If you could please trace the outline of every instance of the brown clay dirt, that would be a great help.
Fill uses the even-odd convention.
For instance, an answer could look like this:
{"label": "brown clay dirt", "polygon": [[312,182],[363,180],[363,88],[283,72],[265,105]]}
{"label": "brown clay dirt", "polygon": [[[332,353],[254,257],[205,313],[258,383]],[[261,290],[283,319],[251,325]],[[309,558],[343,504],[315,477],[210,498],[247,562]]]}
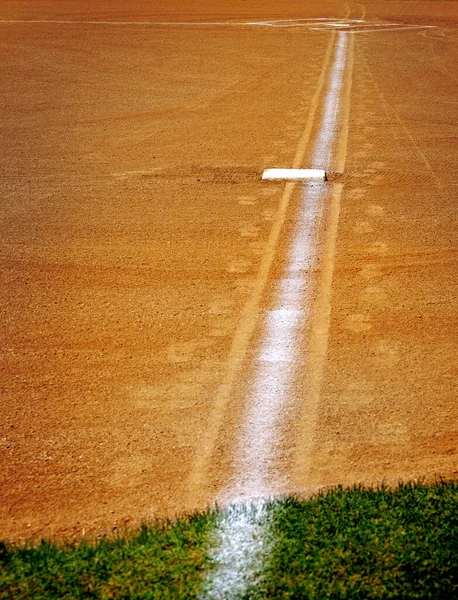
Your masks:
{"label": "brown clay dirt", "polygon": [[[244,382],[250,379],[249,359],[240,374],[223,419],[216,448],[206,448],[214,400],[228,370],[227,360],[245,307],[251,296],[285,184],[260,182],[264,167],[291,165],[304,128],[332,32],[304,29],[206,26],[13,22],[1,24],[2,86],[0,250],[1,272],[0,538],[95,536],[155,516],[169,516],[210,503],[230,479],[230,457],[240,426]],[[311,412],[298,395],[296,417],[284,438],[296,458],[288,490],[306,493],[327,485],[458,476],[457,341],[458,337],[457,242],[458,2],[389,1],[358,4],[228,0],[224,2],[34,1],[2,0],[0,20],[71,21],[209,21],[347,17],[375,22],[436,25],[434,29],[380,31],[355,34],[348,146],[335,259],[328,346],[319,399]],[[287,250],[300,186],[295,188],[268,285],[281,276],[281,258]],[[196,475],[201,489],[189,486],[199,455],[206,469]]]}

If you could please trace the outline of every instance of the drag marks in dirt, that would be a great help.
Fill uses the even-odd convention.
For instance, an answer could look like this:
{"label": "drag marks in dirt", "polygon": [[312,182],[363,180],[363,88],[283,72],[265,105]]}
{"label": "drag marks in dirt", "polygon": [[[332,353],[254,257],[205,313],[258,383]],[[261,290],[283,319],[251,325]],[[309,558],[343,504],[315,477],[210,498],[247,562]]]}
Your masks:
{"label": "drag marks in dirt", "polygon": [[250,196],[239,196],[238,201],[238,203],[242,206],[252,206],[256,204],[256,197]]}
{"label": "drag marks in dirt", "polygon": [[420,24],[408,24],[392,22],[377,22],[367,21],[363,19],[331,18],[313,18],[278,20],[230,21],[181,21],[125,21],[57,20],[0,20],[0,25],[28,24],[33,25],[62,25],[66,26],[73,25],[132,27],[164,27],[213,28],[217,27],[228,28],[275,28],[279,29],[302,28],[320,32],[333,30],[338,31],[347,31],[353,33],[370,33],[375,32],[425,30],[434,29],[436,26]]}
{"label": "drag marks in dirt", "polygon": [[[240,214],[245,219],[239,222],[238,233],[243,243],[241,247],[245,248],[245,253],[232,259],[228,262],[227,273],[243,275],[250,272],[259,267],[259,258],[264,252],[266,245],[265,235],[266,233],[266,225],[271,223],[275,220],[278,197],[281,192],[281,186],[276,185],[267,189],[261,190],[257,195],[242,195],[235,198],[240,208]],[[264,210],[261,210],[260,203],[265,206]]]}
{"label": "drag marks in dirt", "polygon": [[256,182],[259,178],[259,174],[255,169],[246,167],[242,165],[223,166],[211,165],[206,166],[200,165],[175,165],[173,166],[165,167],[148,170],[138,170],[112,173],[112,178],[120,180],[134,179],[155,180],[163,180],[177,182],[185,184],[189,183],[212,184],[240,184]]}
{"label": "drag marks in dirt", "polygon": [[[341,274],[336,292],[340,300],[333,318],[333,329],[338,332],[331,350],[330,368],[340,360],[339,376],[337,382],[326,380],[325,401],[322,405],[311,473],[311,484],[318,485],[335,481],[335,471],[339,470],[341,481],[352,482],[356,478],[389,476],[393,469],[390,459],[397,451],[388,447],[404,447],[413,436],[401,402],[396,402],[396,384],[400,371],[405,370],[407,352],[405,337],[398,332],[402,325],[397,321],[403,310],[402,288],[394,270],[405,261],[403,244],[405,235],[402,222],[406,217],[399,209],[409,203],[402,199],[402,190],[417,190],[425,185],[434,190],[436,182],[400,124],[378,99],[377,89],[364,64],[365,43],[361,39],[356,73],[352,119],[356,126],[352,133],[350,152],[351,160],[345,178],[341,240],[344,250],[337,258]],[[345,357],[345,348],[358,353],[358,363]],[[394,399],[385,409],[379,397],[383,394]],[[376,130],[366,129],[371,121],[379,125]],[[363,168],[357,172],[350,172],[353,165]],[[384,136],[393,141],[389,144],[383,145]],[[336,436],[337,442],[325,439]],[[365,453],[364,444],[372,449]],[[378,386],[370,378],[380,382]]]}
{"label": "drag marks in dirt", "polygon": [[[363,171],[349,175],[355,183],[346,190],[345,197],[361,206],[365,215],[355,221],[352,230],[359,242],[360,252],[365,265],[358,273],[360,280],[359,305],[360,311],[348,315],[343,322],[343,328],[356,335],[365,333],[373,328],[376,315],[390,305],[390,291],[383,282],[384,264],[389,264],[392,251],[387,240],[379,238],[377,234],[386,218],[388,207],[372,200],[378,187],[383,186],[388,189],[392,186],[408,185],[417,188],[422,185],[429,185],[440,189],[442,183],[432,169],[428,160],[396,112],[387,102],[369,67],[364,56],[360,64],[363,75],[358,92],[360,96],[357,104],[361,116],[355,115],[355,121],[362,129],[361,133],[354,136],[360,149],[352,155],[363,163],[367,160],[367,166]],[[409,166],[409,170],[393,171],[385,162],[378,159],[374,144],[366,139],[374,135],[376,128],[366,124],[369,118],[378,123],[389,122],[389,135],[398,144],[405,144],[413,150],[415,158]],[[394,365],[399,356],[400,348],[392,346],[388,339],[379,339],[373,352],[373,360],[381,366]],[[374,99],[378,97],[381,101],[376,105]],[[365,49],[364,41],[360,48]]]}
{"label": "drag marks in dirt", "polygon": [[254,225],[248,224],[244,224],[240,227],[239,232],[242,238],[243,237],[254,238],[258,237],[260,231],[260,227]]}

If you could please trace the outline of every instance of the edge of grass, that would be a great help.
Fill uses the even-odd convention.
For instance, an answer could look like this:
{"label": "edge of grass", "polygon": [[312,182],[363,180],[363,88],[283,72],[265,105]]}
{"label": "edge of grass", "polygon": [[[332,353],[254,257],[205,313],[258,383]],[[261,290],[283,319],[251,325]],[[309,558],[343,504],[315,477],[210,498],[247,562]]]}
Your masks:
{"label": "edge of grass", "polygon": [[[267,500],[266,505],[271,515],[268,535],[272,537],[272,550],[265,566],[262,583],[247,593],[246,598],[458,598],[458,482],[439,480],[432,484],[418,482],[402,483],[395,490],[383,485],[373,488],[360,485],[347,488],[341,486],[320,492],[308,499],[292,496]],[[76,598],[196,598],[202,596],[202,582],[209,571],[217,567],[213,558],[214,532],[226,511],[216,506],[205,511],[174,519],[142,524],[140,528],[94,541],[57,542],[46,540],[17,544],[0,542],[0,598]]]}

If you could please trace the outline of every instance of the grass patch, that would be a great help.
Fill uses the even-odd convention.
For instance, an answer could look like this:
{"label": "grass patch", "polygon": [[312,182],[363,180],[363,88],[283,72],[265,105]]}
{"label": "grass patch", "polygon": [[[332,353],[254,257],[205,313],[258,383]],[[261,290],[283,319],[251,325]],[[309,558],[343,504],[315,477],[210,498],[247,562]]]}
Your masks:
{"label": "grass patch", "polygon": [[401,485],[395,492],[384,488],[373,490],[358,487],[351,490],[336,489],[309,502],[302,502],[293,498],[286,499],[275,511],[273,533],[277,540],[269,567],[272,577],[266,578],[266,596],[280,598],[343,598],[347,599],[398,598],[407,599],[458,598],[458,485],[454,483],[439,483],[429,486],[415,484]]}
{"label": "grass patch", "polygon": [[173,521],[163,521],[153,525],[145,525],[135,532],[112,539],[102,539],[93,543],[83,542],[61,545],[44,541],[34,546],[8,546],[0,542],[0,599],[39,599],[146,598],[150,599],[195,598],[201,585],[202,573],[209,561],[205,546],[208,530],[212,528],[216,513],[208,512]]}
{"label": "grass patch", "polygon": [[[269,502],[269,535],[272,539],[271,549],[260,585],[246,592],[245,598],[343,599],[396,598],[409,599],[458,598],[458,483],[439,482],[433,485],[409,484],[394,489],[338,488],[305,501],[292,497]],[[147,525],[124,537],[63,545],[43,541],[35,546],[17,546],[0,543],[0,598],[69,599],[92,598],[197,598],[202,592],[202,581],[212,565],[210,544],[215,538],[214,531],[221,515],[214,509],[174,521]]]}

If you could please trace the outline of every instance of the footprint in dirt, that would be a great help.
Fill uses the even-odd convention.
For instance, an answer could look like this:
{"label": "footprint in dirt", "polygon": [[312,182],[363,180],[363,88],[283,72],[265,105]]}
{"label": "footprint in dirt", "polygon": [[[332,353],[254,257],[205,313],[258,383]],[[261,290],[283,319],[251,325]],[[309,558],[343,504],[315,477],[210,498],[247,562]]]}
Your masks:
{"label": "footprint in dirt", "polygon": [[348,315],[346,319],[345,318],[344,328],[350,331],[355,333],[359,333],[370,330],[372,326],[369,315],[361,314],[355,314],[351,315]]}

